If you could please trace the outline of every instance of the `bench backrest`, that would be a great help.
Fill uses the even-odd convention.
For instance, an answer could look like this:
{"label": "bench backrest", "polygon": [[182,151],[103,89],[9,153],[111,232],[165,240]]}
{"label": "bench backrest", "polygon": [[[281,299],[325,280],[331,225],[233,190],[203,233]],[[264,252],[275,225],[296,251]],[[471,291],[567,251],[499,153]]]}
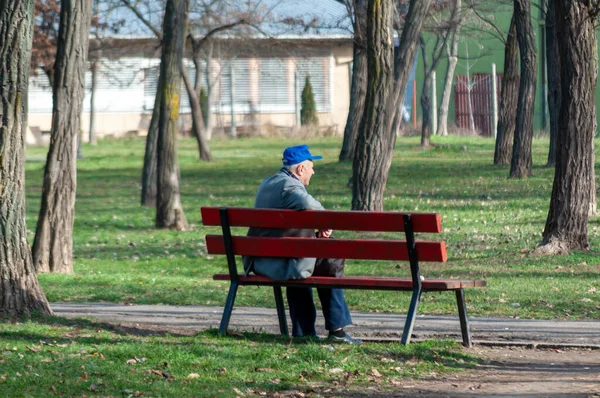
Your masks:
{"label": "bench backrest", "polygon": [[[413,282],[421,284],[418,261],[443,262],[447,260],[446,246],[444,242],[414,241],[414,233],[438,233],[442,231],[440,214],[434,213],[366,212],[358,211],[303,211],[271,209],[201,207],[202,223],[207,226],[221,226],[224,235],[206,235],[207,253],[212,254],[227,254],[229,270],[232,279],[237,278],[237,268],[235,262],[235,255],[241,255],[265,257],[306,257],[410,261]],[[316,239],[292,237],[262,237],[232,236],[230,227],[289,228],[324,229],[381,232],[404,232],[406,240],[372,239]]]}

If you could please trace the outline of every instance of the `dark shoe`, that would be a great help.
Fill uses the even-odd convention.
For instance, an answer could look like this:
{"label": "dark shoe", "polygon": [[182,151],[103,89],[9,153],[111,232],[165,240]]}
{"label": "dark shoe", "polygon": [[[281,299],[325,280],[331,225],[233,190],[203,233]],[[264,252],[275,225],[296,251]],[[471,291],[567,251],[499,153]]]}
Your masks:
{"label": "dark shoe", "polygon": [[362,344],[363,342],[362,340],[355,338],[351,337],[348,333],[344,332],[344,336],[340,337],[331,334],[328,336],[328,340],[335,342],[351,344]]}

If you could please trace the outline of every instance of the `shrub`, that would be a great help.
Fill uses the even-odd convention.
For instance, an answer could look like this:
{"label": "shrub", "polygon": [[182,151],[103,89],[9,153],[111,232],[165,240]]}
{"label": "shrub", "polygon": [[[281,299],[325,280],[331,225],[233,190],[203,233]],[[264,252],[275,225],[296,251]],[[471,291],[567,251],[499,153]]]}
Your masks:
{"label": "shrub", "polygon": [[318,120],[315,101],[312,86],[310,82],[310,77],[306,76],[305,85],[301,95],[301,126],[318,126]]}

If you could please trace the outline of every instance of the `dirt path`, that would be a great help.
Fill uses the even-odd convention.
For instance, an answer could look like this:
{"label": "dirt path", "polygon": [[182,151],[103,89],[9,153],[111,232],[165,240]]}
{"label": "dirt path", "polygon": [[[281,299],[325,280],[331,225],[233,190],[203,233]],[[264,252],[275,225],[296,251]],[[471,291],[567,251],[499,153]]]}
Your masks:
{"label": "dirt path", "polygon": [[383,394],[388,396],[409,397],[545,397],[551,398],[566,397],[600,397],[600,350],[570,349],[566,350],[544,349],[529,349],[513,347],[492,348],[488,347],[475,347],[470,351],[487,361],[474,369],[447,377],[408,382],[392,394]]}

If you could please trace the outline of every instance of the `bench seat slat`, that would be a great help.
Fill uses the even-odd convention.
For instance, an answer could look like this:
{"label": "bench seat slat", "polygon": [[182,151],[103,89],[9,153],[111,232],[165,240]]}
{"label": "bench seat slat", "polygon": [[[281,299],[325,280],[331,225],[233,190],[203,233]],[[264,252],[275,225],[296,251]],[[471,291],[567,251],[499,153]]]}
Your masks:
{"label": "bench seat slat", "polygon": [[[302,228],[365,231],[390,232],[404,232],[403,215],[408,213],[392,212],[337,211],[319,211],[309,210],[303,211],[272,209],[234,208],[228,208],[229,224],[234,227],[283,228]],[[437,233],[442,232],[441,217],[436,213],[412,213],[411,216],[413,224],[414,232]],[[219,207],[201,207],[202,223],[207,226],[221,226]]]}
{"label": "bench seat slat", "polygon": [[[268,257],[317,258],[334,258],[357,259],[386,260],[409,261],[406,242],[397,240],[353,240],[335,239],[285,238],[276,238],[256,237],[232,236],[234,254],[240,255]],[[444,242],[436,242],[418,241],[416,245],[419,261],[440,262],[447,262],[446,246]],[[206,235],[207,250],[208,254],[226,254],[223,236],[219,235]]]}
{"label": "bench seat slat", "polygon": [[[408,278],[361,277],[355,277],[351,276],[338,278],[339,277],[311,277],[304,279],[276,281],[264,276],[255,275],[239,276],[239,281],[241,285],[259,285],[308,286],[354,289],[374,289],[401,290],[413,290],[412,279]],[[482,280],[426,279],[422,283],[423,290],[456,290],[460,289],[486,286],[486,281]],[[212,279],[217,280],[230,281],[230,274],[215,274]]]}

